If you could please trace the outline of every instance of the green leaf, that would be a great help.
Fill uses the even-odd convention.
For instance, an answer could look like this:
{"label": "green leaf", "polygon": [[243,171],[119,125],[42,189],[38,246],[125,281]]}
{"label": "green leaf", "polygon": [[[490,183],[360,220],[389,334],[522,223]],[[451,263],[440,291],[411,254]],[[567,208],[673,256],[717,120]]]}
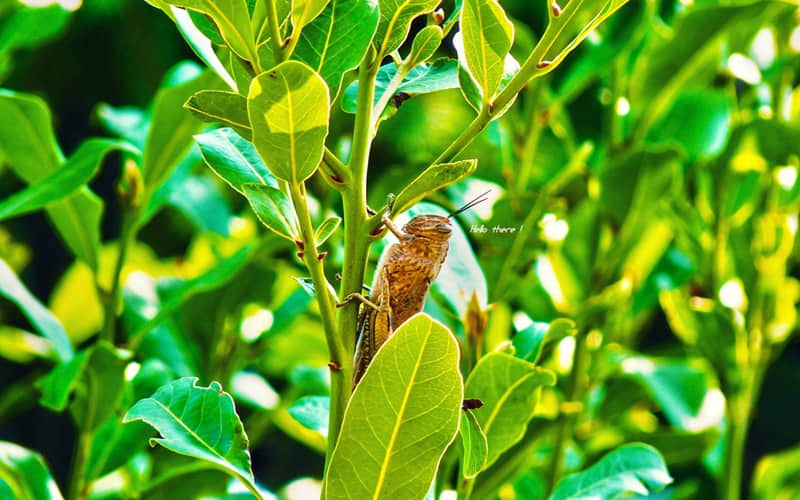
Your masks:
{"label": "green leaf", "polygon": [[[195,23],[194,19],[203,19],[206,23],[210,24],[209,20],[202,15],[194,11],[188,11],[181,9],[167,7],[168,14],[173,20],[184,39],[198,57],[211,69],[232,89],[237,90],[237,82],[228,72],[217,53],[222,53],[226,51],[239,62],[239,58],[226,48],[217,46],[217,51],[208,36],[199,30],[204,27],[199,23]],[[216,31],[212,27],[210,31]],[[215,39],[219,38],[218,34]]]}
{"label": "green leaf", "polygon": [[623,446],[609,453],[588,469],[565,477],[558,483],[549,500],[567,500],[594,499],[601,500],[615,498],[620,494],[629,493],[648,495],[660,490],[673,481],[667,470],[663,460],[658,451],[647,445],[634,443]]}
{"label": "green leaf", "polygon": [[[454,60],[441,58],[431,64],[423,63],[412,69],[397,89],[397,93],[404,93],[410,96],[431,93],[458,87],[458,63]],[[397,73],[397,67],[393,62],[380,67],[376,80],[374,103],[375,105],[385,93],[390,82]],[[346,90],[342,100],[342,109],[349,113],[356,113],[357,104],[358,82],[354,82]]]}
{"label": "green leaf", "polygon": [[[699,432],[718,425],[723,416],[723,396],[716,388],[712,394],[709,382],[712,376],[695,363],[679,359],[674,360],[653,358],[642,356],[628,356],[620,362],[623,372],[644,386],[652,395],[661,408],[669,422],[675,427],[692,432]],[[720,410],[717,414],[709,410],[717,404]]]}
{"label": "green leaf", "polygon": [[14,362],[22,364],[29,363],[36,359],[46,359],[55,361],[55,355],[50,342],[46,339],[40,336],[15,327],[5,325],[0,327],[0,356]]}
{"label": "green leaf", "polygon": [[125,139],[141,150],[145,145],[147,134],[150,124],[150,119],[149,115],[140,109],[133,107],[115,107],[105,103],[100,103],[95,108],[93,113],[102,124],[103,128],[111,134]]}
{"label": "green leaf", "polygon": [[170,4],[203,13],[211,18],[215,23],[220,34],[232,51],[236,53],[240,58],[253,62],[257,60],[253,33],[251,28],[249,11],[245,0],[167,0]]}
{"label": "green leaf", "polygon": [[64,500],[48,468],[41,455],[11,442],[0,441],[0,494],[4,498],[11,498],[21,500]]}
{"label": "green leaf", "polygon": [[76,391],[74,400],[70,408],[75,421],[84,429],[93,430],[102,424],[116,412],[126,384],[124,370],[127,363],[116,348],[104,342],[100,342],[91,347],[88,360],[81,374],[81,382],[85,389]]}
{"label": "green leaf", "polygon": [[60,5],[50,5],[46,7],[29,7],[24,4],[20,4],[7,16],[3,16],[0,26],[0,53],[13,51],[24,48],[34,48],[58,36],[68,24],[72,11],[66,9]]}
{"label": "green leaf", "polygon": [[191,221],[196,228],[202,231],[212,231],[224,236],[229,236],[231,224],[235,217],[226,199],[219,191],[219,183],[209,176],[203,175],[189,175],[169,191],[168,200],[171,205],[176,208]]}
{"label": "green leaf", "polygon": [[377,4],[370,0],[332,0],[319,17],[303,29],[294,54],[297,59],[304,62],[320,74],[330,89],[330,95],[334,97],[338,95],[344,73],[356,67],[366,52],[377,27],[379,17]]}
{"label": "green leaf", "polygon": [[412,20],[419,16],[433,11],[440,4],[439,0],[378,0],[380,19],[375,37],[375,45],[378,49],[378,60],[400,47],[408,35]]}
{"label": "green leaf", "polygon": [[292,8],[291,17],[292,23],[295,30],[301,29],[318,16],[319,16],[329,2],[328,0],[294,0]]}
{"label": "green leaf", "polygon": [[454,438],[458,428],[460,408],[463,397],[457,342],[447,328],[422,313],[404,323],[379,350],[353,394],[345,413],[340,436],[331,458],[325,486],[328,499],[372,498],[422,498],[428,490],[442,456]]}
{"label": "green leaf", "polygon": [[467,70],[482,91],[484,104],[488,104],[497,92],[504,73],[506,57],[510,50],[514,37],[513,26],[500,5],[494,0],[464,0],[460,22]]}
{"label": "green leaf", "polygon": [[[0,116],[4,117],[0,122],[0,156],[4,157],[12,171],[29,184],[33,184],[53,173],[64,160],[63,156],[56,142],[51,123],[50,111],[45,103],[37,97],[0,89]],[[97,269],[100,236],[99,225],[103,207],[102,201],[87,188],[82,188],[72,196],[47,208],[48,217],[72,253],[89,265],[93,270]]]}
{"label": "green leaf", "polygon": [[256,488],[251,468],[247,437],[241,421],[235,410],[233,398],[215,381],[207,388],[196,385],[198,378],[184,377],[161,387],[153,396],[138,401],[125,415],[123,422],[142,420],[157,430],[162,437],[150,440],[176,453],[189,456],[210,463],[237,478],[252,489]]}
{"label": "green leaf", "polygon": [[330,398],[327,396],[306,396],[297,400],[288,410],[289,414],[302,425],[307,428],[318,432],[322,435],[328,437],[328,423],[330,407]]}
{"label": "green leaf", "polygon": [[[480,111],[485,99],[485,93],[468,69],[468,63],[464,46],[464,39],[460,31],[453,38],[453,44],[457,53],[459,64],[457,75],[458,82],[460,90],[466,101],[475,111]],[[507,53],[502,68],[502,75],[496,93],[502,91],[505,87],[517,73],[520,68],[519,62],[514,58],[512,54]],[[493,110],[493,117],[498,117],[503,115],[511,106],[516,99],[512,99],[503,109]]]}
{"label": "green leaf", "polygon": [[707,159],[717,156],[724,150],[730,136],[732,124],[732,111],[728,96],[720,91],[702,89],[683,93],[676,99],[667,113],[651,130],[646,141],[652,144],[677,143],[686,153],[690,160]]}
{"label": "green leaf", "polygon": [[461,412],[461,419],[460,432],[462,440],[463,451],[462,466],[462,475],[466,478],[471,478],[478,474],[485,467],[488,456],[488,443],[486,435],[483,432],[477,419],[470,409]]}
{"label": "green leaf", "polygon": [[[146,187],[150,193],[160,186],[187,152],[192,144],[192,137],[200,128],[202,123],[191,114],[182,109],[183,104],[196,92],[214,86],[218,80],[214,74],[207,71],[202,73],[194,63],[182,63],[170,72],[174,75],[180,75],[181,83],[177,84],[168,83],[159,90],[154,99],[151,125],[147,138],[141,168]],[[186,77],[190,78],[187,82]]]}
{"label": "green leaf", "polygon": [[247,184],[243,185],[245,195],[259,219],[265,226],[276,234],[293,242],[298,239],[299,231],[297,224],[297,218],[290,200],[282,191],[265,185],[257,184]]}
{"label": "green leaf", "polygon": [[61,412],[66,408],[70,396],[77,385],[89,358],[90,350],[86,349],[78,353],[68,361],[56,365],[49,373],[37,381],[36,384],[41,393],[40,403],[44,406],[56,412]]}
{"label": "green leaf", "polygon": [[49,204],[62,199],[72,194],[85,185],[93,178],[103,161],[106,155],[115,150],[125,151],[136,156],[141,155],[137,149],[126,142],[117,140],[100,138],[93,138],[83,142],[75,153],[53,173],[9,197],[0,203],[0,220],[6,219],[34,211],[42,208]]}
{"label": "green leaf", "polygon": [[[42,405],[56,412],[61,412],[66,408],[70,396],[74,391],[77,396],[70,407],[76,422],[80,422],[82,428],[93,429],[104,423],[116,410],[125,387],[124,370],[127,362],[117,349],[105,343],[98,343],[78,354],[69,361],[58,365],[47,375],[38,381],[37,385],[43,394],[40,400]],[[84,390],[75,391],[80,385],[86,386]]]}
{"label": "green leaf", "polygon": [[556,342],[569,335],[574,335],[576,327],[575,322],[569,319],[563,318],[559,318],[549,323],[535,322],[526,328],[516,333],[512,340],[516,356],[526,361],[536,364],[541,356],[545,343],[551,343]]}
{"label": "green leaf", "polygon": [[[167,293],[160,294],[160,307],[155,308],[158,312],[150,317],[142,318],[146,320],[135,328],[131,338],[138,337],[148,332],[166,319],[178,308],[194,295],[206,291],[215,289],[226,283],[236,275],[246,264],[254,247],[248,246],[239,250],[234,254],[217,262],[212,268],[205,273],[193,279],[187,280],[173,280],[173,284]],[[143,305],[149,312],[154,309]]]}
{"label": "green leaf", "polygon": [[407,64],[414,66],[431,58],[435,53],[441,44],[443,33],[441,27],[434,25],[430,25],[420,30],[414,38],[410,52],[407,58]]}
{"label": "green leaf", "polygon": [[329,216],[322,222],[315,232],[315,241],[318,246],[322,245],[336,230],[339,226],[341,222],[341,218],[337,216]]}
{"label": "green leaf", "polygon": [[433,193],[466,177],[474,172],[477,166],[477,160],[472,159],[449,163],[436,164],[429,167],[403,189],[397,196],[391,211],[392,215],[404,212],[421,199]]}
{"label": "green leaf", "polygon": [[465,397],[479,399],[485,404],[480,408],[473,411],[488,440],[488,456],[486,466],[491,465],[502,453],[520,440],[523,436],[537,404],[541,387],[555,384],[555,375],[549,370],[543,369],[503,352],[492,352],[481,359],[470,374],[465,385]]}
{"label": "green leaf", "polygon": [[324,145],[327,134],[330,105],[327,87],[322,79],[305,64],[295,61],[287,61],[253,79],[248,97],[248,111],[253,129],[253,142],[262,158],[276,177],[297,186],[313,174],[322,159]]}
{"label": "green leaf", "polygon": [[232,129],[225,128],[215,130],[201,134],[195,136],[204,160],[211,170],[238,192],[244,194],[244,184],[261,184],[277,189],[278,185],[277,181],[264,163],[253,145],[236,134]]}
{"label": "green leaf", "polygon": [[800,446],[794,446],[782,451],[764,456],[757,462],[753,475],[751,497],[755,500],[771,500],[781,498],[794,498],[797,493],[797,489],[800,484]]}
{"label": "green leaf", "polygon": [[204,121],[219,123],[232,128],[245,139],[250,140],[252,132],[247,111],[247,99],[236,92],[210,90],[195,92],[183,106]]}
{"label": "green leaf", "polygon": [[73,356],[73,349],[69,339],[63,327],[56,317],[40,302],[32,295],[4,260],[0,258],[0,295],[17,305],[37,331],[49,340],[59,360],[68,362]]}

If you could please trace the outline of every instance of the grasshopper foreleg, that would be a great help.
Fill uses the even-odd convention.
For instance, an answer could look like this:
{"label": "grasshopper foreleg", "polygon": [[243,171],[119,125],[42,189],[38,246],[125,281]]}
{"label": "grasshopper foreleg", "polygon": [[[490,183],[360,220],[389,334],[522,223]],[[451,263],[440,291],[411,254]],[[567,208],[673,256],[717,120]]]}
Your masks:
{"label": "grasshopper foreleg", "polygon": [[398,240],[402,241],[405,237],[404,233],[396,227],[388,216],[389,215],[384,215],[381,220],[386,227],[391,232],[396,236]]}

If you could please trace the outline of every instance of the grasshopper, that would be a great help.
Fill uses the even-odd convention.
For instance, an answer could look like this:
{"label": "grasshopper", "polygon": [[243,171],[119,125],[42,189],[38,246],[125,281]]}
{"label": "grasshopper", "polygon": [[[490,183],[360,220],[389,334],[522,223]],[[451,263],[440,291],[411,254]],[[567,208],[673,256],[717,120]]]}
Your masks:
{"label": "grasshopper", "polygon": [[486,200],[487,191],[446,217],[432,214],[419,215],[411,219],[400,231],[385,214],[382,220],[386,228],[396,236],[399,241],[388,248],[378,267],[369,298],[359,293],[353,293],[344,298],[343,305],[352,300],[359,300],[363,305],[358,320],[357,342],[355,357],[354,388],[378,350],[399,326],[415,314],[421,311],[431,284],[436,278],[446,258],[452,231],[451,218]]}

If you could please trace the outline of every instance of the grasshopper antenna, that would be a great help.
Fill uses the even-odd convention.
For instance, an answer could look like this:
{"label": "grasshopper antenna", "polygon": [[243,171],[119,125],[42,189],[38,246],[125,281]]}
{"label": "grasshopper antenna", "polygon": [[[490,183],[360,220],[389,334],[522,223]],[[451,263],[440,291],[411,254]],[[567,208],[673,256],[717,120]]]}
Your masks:
{"label": "grasshopper antenna", "polygon": [[487,190],[487,191],[479,195],[475,198],[467,203],[457,210],[449,214],[448,219],[465,211],[483,202],[488,200],[487,196],[491,190]]}

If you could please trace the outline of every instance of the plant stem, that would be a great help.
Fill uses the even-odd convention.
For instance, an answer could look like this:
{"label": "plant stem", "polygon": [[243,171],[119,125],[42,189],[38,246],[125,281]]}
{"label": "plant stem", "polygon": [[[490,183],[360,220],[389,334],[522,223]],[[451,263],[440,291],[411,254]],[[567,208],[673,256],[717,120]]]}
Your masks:
{"label": "plant stem", "polygon": [[115,328],[118,310],[120,305],[122,292],[121,279],[122,270],[124,266],[129,248],[135,239],[136,234],[137,218],[138,212],[128,210],[124,208],[121,221],[121,230],[119,240],[119,248],[117,258],[112,276],[111,288],[109,299],[106,303],[104,322],[104,326],[100,336],[100,340],[104,340],[113,345],[115,342]]}
{"label": "plant stem", "polygon": [[67,500],[84,500],[88,495],[87,486],[84,482],[85,469],[88,463],[93,437],[92,432],[85,429],[81,429],[78,434],[73,457],[69,482]]}
{"label": "plant stem", "polygon": [[726,451],[725,470],[721,477],[722,500],[740,500],[741,494],[743,464],[752,411],[759,394],[765,371],[765,365],[759,364],[754,367],[748,368],[749,372],[740,393],[731,395],[727,407],[728,425],[729,423]]}
{"label": "plant stem", "polygon": [[[556,433],[556,440],[548,471],[549,486],[551,492],[555,487],[562,474],[564,457],[568,442],[572,440],[572,433],[576,418],[574,414],[566,414],[560,416]],[[584,385],[582,379],[586,371],[586,364],[589,359],[586,350],[586,328],[581,328],[576,335],[572,369],[570,373],[569,384],[567,390],[567,402],[577,402],[583,399],[583,391]]]}
{"label": "plant stem", "polygon": [[[349,165],[352,180],[347,186],[343,194],[344,244],[344,261],[339,296],[339,300],[343,300],[348,294],[361,291],[364,278],[370,241],[367,229],[367,212],[366,193],[367,169],[372,136],[371,120],[378,63],[373,52],[365,57],[359,69],[359,80],[356,117],[354,127],[352,152]],[[353,364],[358,306],[355,302],[344,305],[339,312],[337,331],[342,348],[341,358],[333,360],[339,363],[340,370],[331,372],[331,395],[329,425],[328,450],[326,454],[325,472],[327,472],[332,454],[337,441],[344,414],[352,389]]]}
{"label": "plant stem", "polygon": [[278,20],[276,4],[276,0],[266,0],[267,15],[267,19],[271,43],[273,54],[276,64],[281,62],[284,60],[282,46],[283,40],[281,39],[280,28]]}

